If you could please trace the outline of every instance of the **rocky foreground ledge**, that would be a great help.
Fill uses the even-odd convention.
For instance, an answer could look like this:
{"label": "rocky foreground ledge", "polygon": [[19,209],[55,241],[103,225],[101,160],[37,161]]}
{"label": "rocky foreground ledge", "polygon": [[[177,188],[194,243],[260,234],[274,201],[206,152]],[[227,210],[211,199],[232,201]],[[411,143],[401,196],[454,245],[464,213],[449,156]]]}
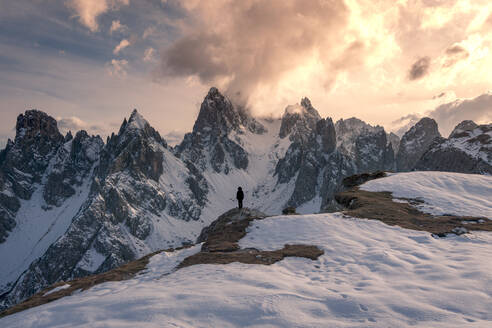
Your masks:
{"label": "rocky foreground ledge", "polygon": [[417,206],[423,203],[422,199],[405,198],[407,199],[398,198],[396,202],[391,192],[376,192],[363,190],[359,187],[366,182],[377,179],[383,178],[388,175],[383,172],[375,172],[356,175],[344,179],[343,183],[346,190],[335,195],[336,202],[344,207],[343,211],[347,216],[381,221],[386,224],[419,231],[426,231],[431,233],[436,236],[443,237],[449,234],[454,234],[459,235],[471,231],[492,231],[492,221],[484,217],[451,215],[434,215],[420,211]]}

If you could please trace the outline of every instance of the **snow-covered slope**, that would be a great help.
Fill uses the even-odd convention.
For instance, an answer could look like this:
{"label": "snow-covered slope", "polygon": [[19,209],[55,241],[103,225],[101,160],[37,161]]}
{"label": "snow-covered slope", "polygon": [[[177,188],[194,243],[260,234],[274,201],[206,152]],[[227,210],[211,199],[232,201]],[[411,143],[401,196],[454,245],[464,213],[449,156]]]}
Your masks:
{"label": "snow-covered slope", "polygon": [[23,200],[21,202],[21,206],[17,214],[17,225],[10,234],[8,239],[4,243],[0,245],[0,257],[2,265],[0,267],[0,293],[5,292],[18,277],[28,268],[30,264],[44,253],[53,242],[65,233],[70,224],[72,219],[89,195],[90,180],[85,182],[77,191],[75,195],[69,198],[64,204],[59,207],[55,207],[48,210],[41,208],[45,204],[42,200],[42,189],[38,188],[33,194],[30,202]]}
{"label": "snow-covered slope", "polygon": [[380,222],[348,218],[338,214],[319,214],[315,215],[273,217],[254,222],[245,238],[240,241],[241,246],[269,250],[278,249],[289,243],[301,243],[317,245],[326,252],[317,260],[288,258],[270,266],[238,264],[218,265],[197,265],[175,271],[171,269],[184,258],[198,251],[200,245],[170,254],[162,253],[154,256],[144,273],[128,281],[104,283],[86,291],[0,319],[0,325],[4,327],[133,327],[137,326],[156,327],[429,327],[487,327],[492,319],[490,311],[492,292],[491,269],[491,234],[480,234],[440,239],[435,239],[427,233],[386,226]]}
{"label": "snow-covered slope", "polygon": [[449,214],[451,215],[485,217],[492,219],[492,176],[473,174],[467,174],[444,172],[415,172],[391,174],[387,177],[367,182],[360,187],[362,190],[378,192],[385,191],[390,191],[395,198],[417,199],[424,202],[417,207],[422,211],[436,215],[442,215]]}
{"label": "snow-covered slope", "polygon": [[14,226],[9,230],[4,231],[5,241],[0,243],[0,296],[10,289],[22,273],[26,271],[32,262],[44,254],[52,243],[64,234],[83,204],[87,201],[95,167],[98,163],[99,152],[103,144],[99,137],[90,137],[83,131],[79,131],[74,138],[69,132],[65,138],[58,132],[56,121],[44,113],[36,110],[31,110],[18,117],[16,128],[16,139],[7,146],[0,157],[0,230],[5,229],[5,219],[13,218]]}

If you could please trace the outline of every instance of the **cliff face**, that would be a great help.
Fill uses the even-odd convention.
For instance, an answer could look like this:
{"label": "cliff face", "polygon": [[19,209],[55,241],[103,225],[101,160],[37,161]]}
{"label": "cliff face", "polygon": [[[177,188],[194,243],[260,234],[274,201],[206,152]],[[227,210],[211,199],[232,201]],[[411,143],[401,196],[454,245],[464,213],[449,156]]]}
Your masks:
{"label": "cliff face", "polygon": [[492,124],[484,125],[477,125],[471,121],[464,121],[457,125],[448,139],[442,138],[436,139],[415,165],[415,170],[447,171],[454,172],[485,174],[492,174]]}
{"label": "cliff face", "polygon": [[403,135],[399,145],[398,153],[396,159],[396,167],[398,171],[409,171],[413,169],[420,158],[424,154],[435,139],[440,137],[437,124],[433,119],[427,118],[423,118],[419,122]]}

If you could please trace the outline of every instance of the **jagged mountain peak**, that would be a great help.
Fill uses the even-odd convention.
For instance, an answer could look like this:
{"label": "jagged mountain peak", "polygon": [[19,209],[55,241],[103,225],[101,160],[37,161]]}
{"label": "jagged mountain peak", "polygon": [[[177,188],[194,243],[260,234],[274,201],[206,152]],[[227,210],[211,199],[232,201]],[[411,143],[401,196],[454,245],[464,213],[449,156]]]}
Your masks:
{"label": "jagged mountain peak", "polygon": [[336,135],[337,141],[337,147],[344,153],[350,156],[354,157],[356,151],[355,146],[357,138],[362,135],[374,135],[381,134],[381,131],[385,131],[382,127],[378,126],[373,126],[355,117],[352,117],[347,119],[339,119],[335,124]]}
{"label": "jagged mountain peak", "polygon": [[429,117],[424,117],[418,121],[411,129],[414,128],[416,129],[424,127],[434,128],[435,126],[437,129],[437,122],[433,119]]}
{"label": "jagged mountain peak", "polygon": [[335,124],[336,131],[337,135],[337,141],[339,147],[348,140],[351,144],[355,138],[359,135],[365,133],[376,133],[384,130],[384,128],[378,125],[377,126],[373,126],[355,117],[352,117],[348,119],[339,119]]}
{"label": "jagged mountain peak", "polygon": [[321,118],[317,110],[313,107],[311,102],[309,98],[305,97],[303,99],[302,97],[300,104],[305,110],[307,114],[319,120]]}
{"label": "jagged mountain peak", "polygon": [[383,127],[377,126],[373,126],[360,119],[355,117],[350,117],[352,118],[344,119],[340,119],[335,123],[336,129],[337,127],[337,132],[343,134],[347,132],[359,133],[363,131],[364,130],[371,130],[380,129]]}
{"label": "jagged mountain peak", "polygon": [[16,142],[26,139],[32,139],[36,137],[40,137],[44,139],[49,139],[57,142],[62,140],[63,138],[58,129],[56,120],[44,112],[36,109],[26,110],[24,114],[20,114],[17,118],[16,129],[16,136],[15,138]]}
{"label": "jagged mountain peak", "polygon": [[248,109],[241,105],[234,104],[228,97],[220,92],[216,87],[212,87],[202,102],[199,113],[193,128],[193,134],[198,135],[211,135],[215,137],[228,135],[232,130],[242,134],[246,129],[255,134],[262,134],[266,132],[266,128],[258,121],[253,117]]}
{"label": "jagged mountain peak", "polygon": [[[41,111],[33,109],[25,112],[17,117],[16,128],[16,135],[14,141],[8,143],[6,148],[1,155],[1,161],[2,169],[9,173],[13,178],[12,183],[18,194],[21,198],[29,199],[33,191],[32,182],[39,182],[44,171],[48,165],[50,158],[64,141],[63,135],[59,132],[56,120],[47,114]],[[18,173],[30,181],[21,182],[21,177],[16,175]]]}
{"label": "jagged mountain peak", "polygon": [[207,95],[206,98],[224,97],[220,92],[217,87],[212,86],[209,90]]}
{"label": "jagged mountain peak", "polygon": [[212,132],[217,135],[224,135],[239,128],[241,124],[241,117],[233,105],[229,98],[220,93],[218,89],[214,87],[212,87],[202,102],[198,116],[193,128],[193,133],[203,133]]}
{"label": "jagged mountain peak", "polygon": [[67,142],[73,139],[73,136],[71,130],[69,130],[66,134],[64,138],[64,142]]}
{"label": "jagged mountain peak", "polygon": [[133,109],[133,110],[128,120],[125,117],[124,119],[121,126],[118,134],[122,134],[125,130],[130,129],[137,129],[144,130],[148,124],[149,125],[150,125],[146,119],[136,110],[138,109]]}
{"label": "jagged mountain peak", "polygon": [[254,134],[262,134],[267,131],[263,124],[256,120],[247,109],[241,106],[233,104],[228,97],[220,93],[217,88],[212,87],[202,103],[196,120],[192,132],[186,134],[182,142],[175,149],[175,154],[188,163],[196,166],[204,170],[206,167],[210,167],[217,172],[223,172],[227,175],[231,168],[246,169],[249,163],[247,154],[240,144],[239,139],[239,135],[244,135],[250,132]]}
{"label": "jagged mountain peak", "polygon": [[401,141],[403,143],[407,142],[411,139],[414,139],[420,135],[431,134],[440,136],[437,123],[434,119],[427,117],[423,117],[402,136]]}
{"label": "jagged mountain peak", "polygon": [[[279,135],[281,138],[285,138],[286,136],[290,135],[292,139],[300,139],[297,137],[303,136],[307,137],[309,133],[315,129],[317,122],[322,119],[318,112],[312,105],[309,99],[305,97],[302,99],[300,104],[286,106],[282,119]],[[304,140],[307,138],[300,138]]]}
{"label": "jagged mountain peak", "polygon": [[448,139],[442,138],[436,138],[423,155],[415,166],[417,170],[446,171],[471,173],[492,175],[492,124],[477,125],[472,121],[464,121],[456,126]]}
{"label": "jagged mountain peak", "polygon": [[301,100],[301,106],[305,107],[306,109],[309,108],[313,108],[311,102],[309,98],[305,97],[304,96]]}
{"label": "jagged mountain peak", "polygon": [[128,123],[130,127],[134,127],[140,129],[144,129],[146,125],[150,125],[149,124],[144,118],[137,110],[138,109],[134,109],[132,112],[128,121]]}
{"label": "jagged mountain peak", "polygon": [[400,171],[408,171],[414,168],[415,165],[420,158],[427,150],[434,140],[441,137],[439,132],[437,123],[433,118],[425,117],[420,120],[403,135],[400,142],[397,159],[397,169]]}
{"label": "jagged mountain peak", "polygon": [[471,120],[464,120],[455,127],[451,133],[450,132],[449,138],[453,138],[457,136],[458,136],[464,132],[474,130],[474,129],[479,126],[474,122]]}
{"label": "jagged mountain peak", "polygon": [[233,110],[234,108],[229,98],[223,94],[215,87],[211,87],[206,95],[202,104],[204,103],[208,105],[210,109],[213,109],[218,111],[222,111]]}
{"label": "jagged mountain peak", "polygon": [[297,114],[301,116],[306,116],[306,115],[314,118],[317,120],[321,119],[321,117],[318,112],[312,105],[311,101],[306,97],[304,97],[303,99],[302,97],[300,104],[288,105],[285,109],[283,116],[289,116]]}
{"label": "jagged mountain peak", "polygon": [[124,144],[138,136],[148,139],[154,139],[158,143],[167,148],[167,143],[160,135],[158,131],[154,129],[144,117],[134,108],[128,120],[125,118],[122,123],[117,136],[113,134],[109,140],[108,139],[108,144]]}

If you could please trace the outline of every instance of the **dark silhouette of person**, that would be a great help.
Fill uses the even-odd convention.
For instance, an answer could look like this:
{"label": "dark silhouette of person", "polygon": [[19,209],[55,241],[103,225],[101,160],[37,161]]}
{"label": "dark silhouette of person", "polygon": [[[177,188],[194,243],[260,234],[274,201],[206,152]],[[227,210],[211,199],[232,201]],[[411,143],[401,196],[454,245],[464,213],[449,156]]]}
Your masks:
{"label": "dark silhouette of person", "polygon": [[241,187],[238,187],[238,189],[236,197],[238,201],[238,207],[240,210],[243,206],[244,193],[243,192]]}

